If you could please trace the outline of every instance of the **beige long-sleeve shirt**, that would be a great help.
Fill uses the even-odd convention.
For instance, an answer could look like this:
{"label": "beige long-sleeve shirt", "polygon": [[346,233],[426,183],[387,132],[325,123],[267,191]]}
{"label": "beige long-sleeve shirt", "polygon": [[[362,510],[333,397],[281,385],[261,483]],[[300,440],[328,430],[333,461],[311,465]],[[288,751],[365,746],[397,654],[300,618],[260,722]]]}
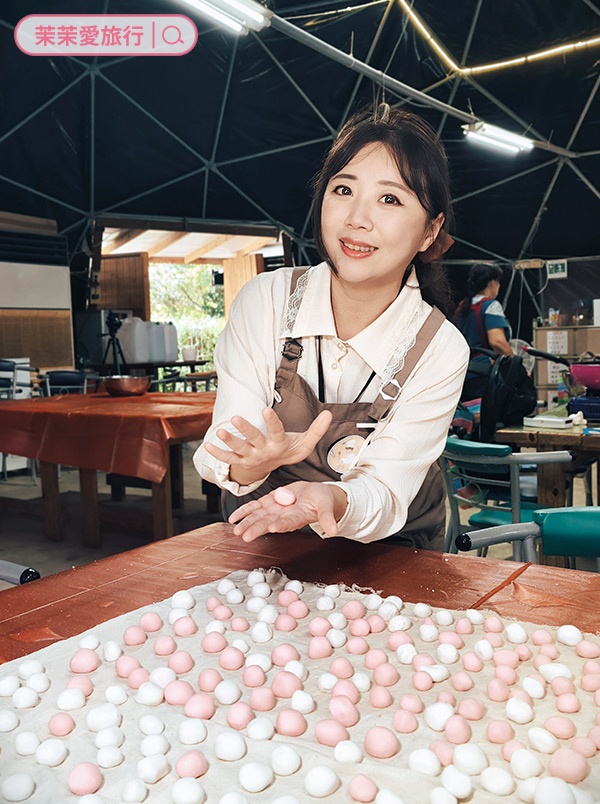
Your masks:
{"label": "beige long-sleeve shirt", "polygon": [[[257,276],[243,287],[232,305],[229,321],[218,342],[214,357],[218,373],[218,390],[212,424],[204,440],[224,447],[214,433],[220,427],[236,432],[230,421],[233,415],[242,416],[264,431],[262,408],[273,405],[275,377],[286,337],[301,338],[304,349],[297,370],[317,394],[318,388],[318,363],[315,339],[320,335],[325,384],[325,402],[342,404],[354,400],[373,370],[376,374],[360,401],[373,402],[381,386],[397,373],[431,307],[423,301],[414,269],[397,298],[375,321],[345,343],[337,337],[332,309],[329,267],[324,263],[312,268],[299,283],[295,294],[288,300],[292,269],[281,269]],[[406,522],[408,508],[421,486],[427,472],[443,451],[450,422],[459,400],[469,356],[468,344],[452,323],[445,321],[410,375],[387,417],[365,435],[366,441],[354,464],[339,479],[348,499],[347,510],[338,524],[339,536],[370,543],[400,530]],[[255,490],[264,480],[242,487],[229,479],[229,465],[211,457],[201,444],[194,457],[195,466],[203,478],[239,496]],[[320,533],[318,525],[310,526]]]}

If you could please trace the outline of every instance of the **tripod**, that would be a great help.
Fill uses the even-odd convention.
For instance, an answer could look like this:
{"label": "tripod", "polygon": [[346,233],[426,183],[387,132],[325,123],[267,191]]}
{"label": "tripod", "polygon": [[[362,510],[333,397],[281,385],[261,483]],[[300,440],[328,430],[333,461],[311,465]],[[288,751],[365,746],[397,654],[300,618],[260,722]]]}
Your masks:
{"label": "tripod", "polygon": [[104,352],[101,365],[105,366],[109,353],[112,347],[112,364],[114,365],[116,374],[120,374],[121,365],[125,366],[126,363],[120,342],[116,334],[122,323],[117,314],[110,310],[107,316],[107,322],[108,333],[101,333],[100,337],[106,337],[109,339]]}

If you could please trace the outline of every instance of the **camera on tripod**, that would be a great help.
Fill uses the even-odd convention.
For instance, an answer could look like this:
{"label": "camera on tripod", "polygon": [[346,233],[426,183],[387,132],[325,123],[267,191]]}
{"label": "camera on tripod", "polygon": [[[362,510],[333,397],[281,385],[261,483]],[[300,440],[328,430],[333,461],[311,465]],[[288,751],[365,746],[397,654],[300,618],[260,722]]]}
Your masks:
{"label": "camera on tripod", "polygon": [[112,348],[112,363],[115,368],[115,373],[119,376],[121,369],[121,365],[126,365],[126,363],[120,342],[116,334],[122,325],[122,319],[115,311],[109,310],[106,315],[106,325],[108,332],[102,333],[100,337],[106,337],[109,339],[106,345],[102,361],[102,365],[106,365],[109,352]]}
{"label": "camera on tripod", "polygon": [[117,332],[120,328],[122,324],[122,320],[118,314],[114,311],[111,310],[107,312],[106,319],[106,326],[108,330],[108,337],[115,337]]}

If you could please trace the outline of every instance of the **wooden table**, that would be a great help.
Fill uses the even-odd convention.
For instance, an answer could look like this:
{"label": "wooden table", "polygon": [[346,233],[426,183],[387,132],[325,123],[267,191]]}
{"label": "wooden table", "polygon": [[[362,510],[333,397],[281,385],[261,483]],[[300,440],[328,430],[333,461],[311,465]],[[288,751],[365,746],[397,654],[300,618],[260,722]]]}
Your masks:
{"label": "wooden table", "polygon": [[573,623],[585,631],[597,632],[600,626],[597,614],[600,607],[600,576],[595,574],[479,558],[413,550],[382,543],[362,544],[340,539],[322,540],[314,534],[295,533],[264,536],[248,545],[233,535],[231,526],[219,522],[160,542],[156,542],[27,584],[0,592],[0,661],[11,660],[81,632],[134,609],[166,598],[176,591],[216,580],[235,570],[280,567],[289,577],[311,582],[355,584],[380,590],[383,594],[397,594],[408,601],[461,609],[473,607],[482,596],[499,586],[521,569],[521,574],[483,604],[503,615],[551,625]]}
{"label": "wooden table", "polygon": [[96,472],[101,471],[150,481],[152,490],[152,517],[153,539],[158,540],[173,535],[173,484],[177,503],[183,503],[182,443],[203,438],[211,422],[215,393],[153,393],[138,397],[113,397],[103,394],[62,396],[0,402],[0,451],[39,460],[42,483],[44,519],[47,538],[57,541],[63,539],[58,477],[58,464],[79,468],[82,512],[83,544],[93,547],[101,544]]}

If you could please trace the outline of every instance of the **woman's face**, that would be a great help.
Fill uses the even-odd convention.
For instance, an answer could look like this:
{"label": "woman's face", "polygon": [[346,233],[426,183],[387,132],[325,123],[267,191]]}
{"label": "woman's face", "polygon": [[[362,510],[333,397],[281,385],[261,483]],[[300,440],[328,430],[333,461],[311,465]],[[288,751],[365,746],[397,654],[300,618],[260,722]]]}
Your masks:
{"label": "woman's face", "polygon": [[324,195],[321,212],[321,221],[324,244],[341,280],[366,287],[393,285],[398,290],[407,267],[418,252],[424,251],[431,245],[443,223],[443,215],[430,223],[426,212],[416,195],[408,188],[387,148],[378,142],[366,146],[336,175],[329,182]]}

